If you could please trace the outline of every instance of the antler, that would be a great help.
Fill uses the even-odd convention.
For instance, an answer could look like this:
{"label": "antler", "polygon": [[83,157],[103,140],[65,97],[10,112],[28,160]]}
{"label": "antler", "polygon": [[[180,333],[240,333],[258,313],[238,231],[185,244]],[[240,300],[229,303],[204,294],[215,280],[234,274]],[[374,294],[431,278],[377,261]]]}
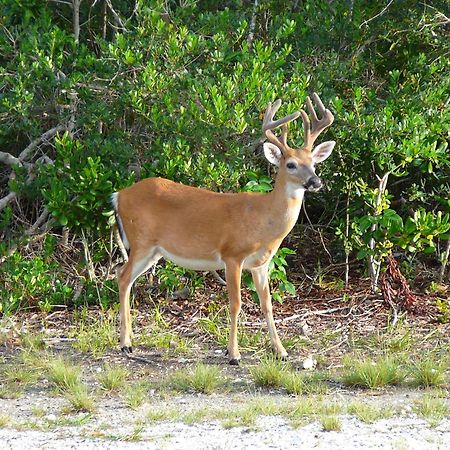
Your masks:
{"label": "antler", "polygon": [[334,117],[330,110],[326,109],[317,93],[313,93],[312,97],[323,119],[318,119],[309,95],[306,100],[306,105],[312,119],[312,125],[310,125],[310,121],[307,114],[304,110],[300,110],[302,117],[304,128],[304,149],[312,150],[313,145],[320,133],[330,126],[334,122]]}
{"label": "antler", "polygon": [[[273,117],[281,106],[281,101],[279,98],[273,105],[269,101],[264,117],[262,126],[262,130],[268,140],[272,143],[279,147],[282,151],[288,149],[287,141],[287,137],[288,129],[287,124],[300,116],[300,112],[297,111],[283,118],[273,121]],[[279,126],[283,126],[281,140],[271,131],[279,127]]]}

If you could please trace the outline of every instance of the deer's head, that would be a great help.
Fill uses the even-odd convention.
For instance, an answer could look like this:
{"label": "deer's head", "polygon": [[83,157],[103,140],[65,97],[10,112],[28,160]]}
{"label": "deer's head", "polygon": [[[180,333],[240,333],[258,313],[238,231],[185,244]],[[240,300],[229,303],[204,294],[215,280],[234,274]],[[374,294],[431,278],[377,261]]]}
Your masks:
{"label": "deer's head", "polygon": [[[306,99],[307,108],[311,117],[311,122],[305,110],[297,111],[281,119],[273,121],[273,117],[281,105],[281,100],[277,100],[273,105],[269,102],[265,115],[262,128],[268,142],[264,143],[264,153],[269,162],[279,167],[280,175],[284,176],[287,183],[295,189],[302,189],[312,191],[318,191],[322,186],[322,182],[315,172],[315,165],[323,161],[329,157],[335,145],[335,141],[326,141],[314,147],[315,142],[320,133],[332,124],[334,117],[330,111],[326,109],[317,94],[313,92],[312,96],[322,118],[318,118],[310,98]],[[287,142],[288,128],[288,123],[302,115],[304,130],[304,143],[302,147],[297,149],[290,147]],[[281,126],[283,131],[279,138],[272,131]]]}

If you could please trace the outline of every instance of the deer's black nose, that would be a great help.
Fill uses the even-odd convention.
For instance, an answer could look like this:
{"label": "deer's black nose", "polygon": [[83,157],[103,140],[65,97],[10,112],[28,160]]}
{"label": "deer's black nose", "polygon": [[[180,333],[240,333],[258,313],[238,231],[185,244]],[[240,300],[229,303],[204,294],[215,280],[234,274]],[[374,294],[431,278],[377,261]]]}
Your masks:
{"label": "deer's black nose", "polygon": [[305,187],[310,191],[317,191],[322,187],[322,183],[321,179],[317,176],[311,176],[307,181]]}

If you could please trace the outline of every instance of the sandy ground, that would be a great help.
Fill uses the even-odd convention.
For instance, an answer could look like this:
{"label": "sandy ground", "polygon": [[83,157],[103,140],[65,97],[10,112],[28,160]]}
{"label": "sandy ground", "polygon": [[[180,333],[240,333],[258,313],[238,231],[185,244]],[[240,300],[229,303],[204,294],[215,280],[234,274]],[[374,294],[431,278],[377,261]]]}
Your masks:
{"label": "sandy ground", "polygon": [[[386,393],[374,396],[365,396],[368,402],[400,407],[400,414],[388,419],[380,420],[372,424],[367,424],[349,415],[339,415],[342,431],[324,431],[318,420],[294,429],[286,418],[278,416],[263,416],[258,418],[256,428],[236,427],[227,429],[217,420],[188,425],[177,421],[149,422],[144,419],[150,410],[165,407],[185,410],[211,407],[232,408],[238,403],[245,404],[245,397],[241,393],[238,399],[229,397],[224,394],[207,395],[183,395],[166,399],[156,398],[134,410],[125,406],[119,398],[106,398],[99,400],[96,413],[91,416],[84,414],[71,414],[68,419],[85,423],[74,425],[61,424],[61,410],[66,402],[61,397],[50,396],[44,391],[38,391],[18,399],[0,399],[0,414],[10,418],[10,423],[0,430],[0,449],[162,449],[178,450],[191,449],[365,449],[450,449],[450,418],[443,419],[438,425],[433,427],[425,420],[412,413],[411,404],[421,393]],[[325,401],[348,400],[337,394],[326,394]],[[280,395],[278,401],[294,401]],[[36,409],[41,411],[40,417],[36,417]]]}

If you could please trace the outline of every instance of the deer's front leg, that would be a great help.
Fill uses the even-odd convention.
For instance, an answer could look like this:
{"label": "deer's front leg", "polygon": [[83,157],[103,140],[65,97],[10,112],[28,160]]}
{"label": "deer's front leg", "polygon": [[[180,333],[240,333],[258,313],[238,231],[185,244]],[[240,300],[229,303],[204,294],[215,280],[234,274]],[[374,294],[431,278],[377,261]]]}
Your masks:
{"label": "deer's front leg", "polygon": [[268,263],[262,266],[251,270],[252,276],[260,302],[261,309],[265,317],[269,331],[272,347],[276,354],[283,359],[286,359],[288,355],[279,338],[274,322],[272,310],[272,303],[268,279]]}
{"label": "deer's front leg", "polygon": [[227,350],[228,350],[229,362],[232,365],[238,365],[241,357],[239,353],[237,335],[238,317],[241,307],[241,297],[240,288],[241,282],[242,262],[232,261],[226,261],[226,279],[227,287],[230,303],[230,310],[231,322],[229,340]]}
{"label": "deer's front leg", "polygon": [[132,353],[132,345],[131,341],[132,335],[132,330],[130,308],[130,293],[132,284],[131,275],[132,264],[129,260],[121,270],[118,277],[120,308],[119,316],[120,320],[120,344],[121,350],[125,353]]}

